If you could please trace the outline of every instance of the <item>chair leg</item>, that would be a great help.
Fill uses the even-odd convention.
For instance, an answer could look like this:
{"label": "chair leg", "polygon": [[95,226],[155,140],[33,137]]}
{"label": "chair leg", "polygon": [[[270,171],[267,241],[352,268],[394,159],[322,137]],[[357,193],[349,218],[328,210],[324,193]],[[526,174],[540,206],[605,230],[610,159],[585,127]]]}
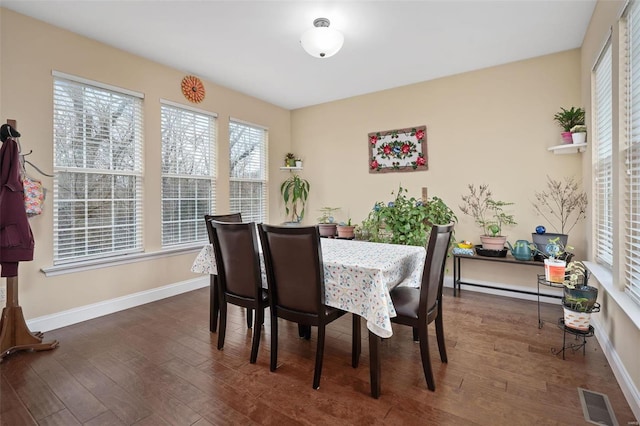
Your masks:
{"label": "chair leg", "polygon": [[218,291],[217,275],[211,274],[210,277],[210,332],[216,332],[219,312]]}
{"label": "chair leg", "polygon": [[419,332],[417,327],[413,327],[413,341],[415,342],[419,341]]}
{"label": "chair leg", "polygon": [[435,324],[437,340],[441,360],[444,364],[448,362],[446,351],[445,341],[444,337],[443,322],[442,317],[440,314],[435,320]]}
{"label": "chair leg", "polygon": [[325,324],[318,324],[318,333],[316,353],[316,358],[314,375],[313,384],[313,389],[318,389],[319,387],[320,380],[323,361],[323,355],[325,339]]}
{"label": "chair leg", "polygon": [[352,327],[352,367],[357,368],[359,364],[359,359],[361,352],[361,323],[360,316],[354,313],[353,312]]}
{"label": "chair leg", "polygon": [[376,399],[379,398],[381,391],[381,369],[379,351],[379,345],[381,338],[369,330],[368,330],[370,361],[370,376],[371,396]]}
{"label": "chair leg", "polygon": [[251,329],[252,328],[253,316],[253,310],[250,308],[246,308],[246,316],[247,328]]}
{"label": "chair leg", "polygon": [[[264,309],[260,309],[259,306],[256,310],[255,321],[253,331],[252,346],[250,358],[250,363],[255,364],[257,360],[257,356],[258,352],[262,329],[261,325],[264,321]],[[250,311],[248,308],[248,312]]]}
{"label": "chair leg", "polygon": [[278,318],[272,312],[271,319],[271,337],[270,360],[270,371],[275,371],[277,366],[277,357],[278,335]]}
{"label": "chair leg", "polygon": [[220,308],[220,323],[218,333],[218,341],[217,345],[218,351],[222,349],[224,345],[226,331],[227,309],[227,304],[225,300],[221,300],[219,308]]}
{"label": "chair leg", "polygon": [[430,354],[429,355],[428,338],[427,326],[426,324],[418,329],[420,333],[419,340],[421,356],[425,378],[427,382],[428,389],[435,392],[435,385],[431,367]]}

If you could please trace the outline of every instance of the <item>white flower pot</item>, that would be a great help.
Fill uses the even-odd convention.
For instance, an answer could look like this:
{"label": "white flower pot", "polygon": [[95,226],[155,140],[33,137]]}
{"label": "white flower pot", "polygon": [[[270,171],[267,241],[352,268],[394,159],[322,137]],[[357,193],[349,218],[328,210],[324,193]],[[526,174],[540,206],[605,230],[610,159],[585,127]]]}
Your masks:
{"label": "white flower pot", "polygon": [[581,132],[577,133],[573,133],[571,134],[572,142],[575,144],[581,144],[586,142],[586,132]]}
{"label": "white flower pot", "polygon": [[564,280],[566,266],[566,262],[561,260],[551,258],[544,260],[545,273],[545,277],[546,281],[558,283],[562,283]]}
{"label": "white flower pot", "polygon": [[581,312],[575,311],[563,306],[564,316],[564,325],[570,328],[582,331],[589,331],[591,312]]}

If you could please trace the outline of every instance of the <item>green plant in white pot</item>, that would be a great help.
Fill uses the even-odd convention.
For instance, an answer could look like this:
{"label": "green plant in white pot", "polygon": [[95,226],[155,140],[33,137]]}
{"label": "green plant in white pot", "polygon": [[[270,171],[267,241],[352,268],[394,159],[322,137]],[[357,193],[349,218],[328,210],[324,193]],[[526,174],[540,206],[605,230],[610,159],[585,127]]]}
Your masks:
{"label": "green plant in white pot", "polygon": [[598,289],[588,285],[588,279],[589,273],[582,261],[573,261],[567,264],[563,281],[564,289],[563,305],[564,317],[564,326],[582,331],[588,331],[590,326],[590,317],[591,313],[599,312],[601,306],[596,302],[598,294]]}
{"label": "green plant in white pot", "polygon": [[283,182],[280,189],[283,199],[285,205],[286,215],[290,217],[290,222],[295,223],[301,222],[304,217],[305,207],[309,192],[310,186],[309,182],[296,174],[292,174],[289,178]]}
{"label": "green plant in white pot", "polygon": [[577,125],[584,125],[585,116],[585,112],[583,108],[577,107],[571,107],[570,109],[566,109],[561,107],[560,111],[554,115],[554,120],[563,128],[563,132],[561,133],[562,139],[564,143],[572,143],[571,128]]}
{"label": "green plant in white pot", "polygon": [[571,131],[571,135],[573,143],[576,144],[581,144],[586,142],[587,128],[585,125],[581,125],[580,124],[573,126],[570,131]]}
{"label": "green plant in white pot", "polygon": [[469,194],[461,196],[463,204],[458,207],[463,213],[472,217],[481,228],[483,233],[480,238],[482,242],[482,248],[488,250],[498,250],[502,251],[506,242],[507,236],[502,235],[503,226],[517,224],[514,219],[514,216],[505,212],[504,207],[512,205],[514,203],[495,200],[487,184],[480,185],[476,188],[474,184],[468,184]]}

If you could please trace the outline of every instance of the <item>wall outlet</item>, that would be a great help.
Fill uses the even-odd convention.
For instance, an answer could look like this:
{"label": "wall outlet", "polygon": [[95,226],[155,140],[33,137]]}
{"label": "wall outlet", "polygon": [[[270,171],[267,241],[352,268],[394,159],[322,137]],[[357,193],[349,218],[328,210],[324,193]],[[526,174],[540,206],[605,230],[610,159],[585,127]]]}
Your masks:
{"label": "wall outlet", "polygon": [[0,285],[0,305],[4,305],[6,301],[6,289],[4,285]]}

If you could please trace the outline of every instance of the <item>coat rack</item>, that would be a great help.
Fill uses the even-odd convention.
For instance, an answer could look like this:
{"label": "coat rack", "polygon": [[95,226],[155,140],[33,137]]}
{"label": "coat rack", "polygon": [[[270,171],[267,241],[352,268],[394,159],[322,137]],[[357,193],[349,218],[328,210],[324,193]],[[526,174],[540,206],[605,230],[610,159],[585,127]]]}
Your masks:
{"label": "coat rack", "polygon": [[[2,316],[0,320],[0,363],[5,356],[14,352],[26,350],[41,351],[55,349],[59,343],[56,339],[50,342],[42,342],[43,338],[43,333],[39,332],[31,332],[27,327],[22,310],[18,302],[18,277],[15,276],[6,278],[6,305],[2,312]],[[17,130],[17,125],[16,120],[7,120],[7,123]]]}

